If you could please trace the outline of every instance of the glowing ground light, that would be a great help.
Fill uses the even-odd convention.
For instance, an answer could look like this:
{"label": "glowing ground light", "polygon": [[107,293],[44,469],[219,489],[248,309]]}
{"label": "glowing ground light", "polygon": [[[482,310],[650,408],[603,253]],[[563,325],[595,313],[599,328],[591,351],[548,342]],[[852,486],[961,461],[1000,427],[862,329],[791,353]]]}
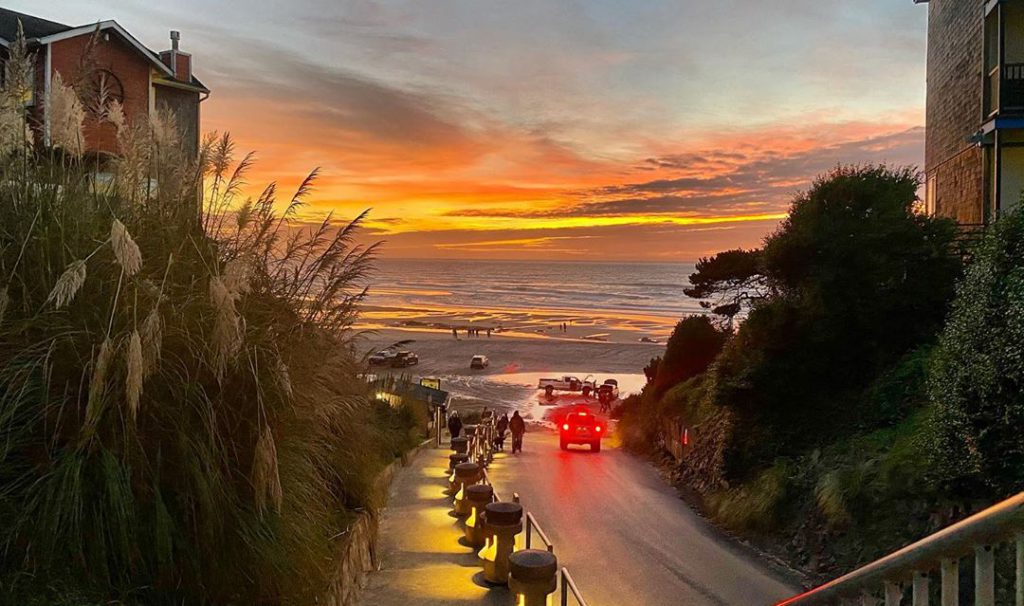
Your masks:
{"label": "glowing ground light", "polygon": [[497,550],[497,542],[496,537],[487,537],[484,548],[483,548],[478,552],[478,556],[482,559],[488,561],[495,561]]}
{"label": "glowing ground light", "polygon": [[476,526],[477,516],[477,507],[473,506],[471,509],[471,513],[469,517],[466,522],[467,527],[472,528]]}
{"label": "glowing ground light", "polygon": [[459,501],[463,500],[464,496],[464,493],[465,485],[461,486],[455,497],[456,500]]}

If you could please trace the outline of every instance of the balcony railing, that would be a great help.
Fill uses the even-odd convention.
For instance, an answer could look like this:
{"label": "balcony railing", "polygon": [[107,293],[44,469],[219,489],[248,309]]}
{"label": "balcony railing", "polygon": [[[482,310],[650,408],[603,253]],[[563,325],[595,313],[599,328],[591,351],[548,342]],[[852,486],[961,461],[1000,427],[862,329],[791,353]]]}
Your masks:
{"label": "balcony railing", "polygon": [[1000,114],[1013,113],[1024,113],[1024,63],[1009,63],[993,68],[987,75],[985,95],[985,105],[988,116],[993,117]]}
{"label": "balcony railing", "polygon": [[1001,73],[1000,94],[1002,112],[1017,112],[1024,111],[1024,63],[1011,63],[1002,65]]}

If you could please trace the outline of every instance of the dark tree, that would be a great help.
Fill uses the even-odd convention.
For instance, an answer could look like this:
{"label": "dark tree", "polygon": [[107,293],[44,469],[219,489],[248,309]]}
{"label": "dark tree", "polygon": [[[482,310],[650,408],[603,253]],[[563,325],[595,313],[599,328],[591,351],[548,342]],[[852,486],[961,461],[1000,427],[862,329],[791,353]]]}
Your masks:
{"label": "dark tree", "polygon": [[686,295],[701,300],[701,305],[715,314],[727,318],[730,326],[733,319],[745,307],[765,297],[768,289],[764,273],[761,250],[734,249],[719,253],[712,257],[701,258],[696,265],[696,272],[689,277],[691,287],[684,290]]}
{"label": "dark tree", "polygon": [[955,227],[950,221],[923,216],[915,212],[918,179],[912,170],[881,167],[843,167],[817,180],[811,189],[794,200],[788,219],[766,241],[760,256],[767,297],[757,302],[718,362],[715,402],[735,409],[748,427],[730,460],[744,470],[780,454],[792,454],[850,432],[861,430],[876,417],[863,394],[872,381],[909,351],[933,339],[942,325],[961,265],[953,250]]}
{"label": "dark tree", "polygon": [[729,336],[728,332],[720,329],[713,324],[707,316],[694,315],[683,319],[676,326],[666,346],[665,354],[656,368],[656,374],[652,385],[654,395],[659,395],[671,387],[706,371],[722,350]]}

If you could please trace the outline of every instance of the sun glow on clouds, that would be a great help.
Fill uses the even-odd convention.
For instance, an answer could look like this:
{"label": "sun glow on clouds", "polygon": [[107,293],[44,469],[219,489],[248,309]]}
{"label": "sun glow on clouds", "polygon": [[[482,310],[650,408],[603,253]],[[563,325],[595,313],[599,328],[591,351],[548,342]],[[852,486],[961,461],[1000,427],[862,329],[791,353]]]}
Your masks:
{"label": "sun glow on clouds", "polygon": [[76,25],[113,17],[152,47],[161,47],[169,24],[183,31],[183,49],[192,53],[196,73],[214,92],[201,108],[204,129],[232,132],[240,150],[257,150],[259,162],[249,179],[254,188],[275,180],[282,192],[294,189],[310,169],[319,165],[323,175],[302,218],[316,222],[328,211],[343,219],[372,207],[365,240],[384,239],[383,255],[687,260],[725,248],[755,245],[783,216],[792,196],[816,175],[841,163],[919,164],[922,159],[925,13],[910,3],[870,0],[854,3],[788,0],[784,9],[761,0],[616,2],[591,0],[566,4],[536,0],[508,3],[401,0],[253,0],[243,12],[225,0],[187,0],[158,9],[140,0],[67,0],[58,6],[13,0],[9,8]]}

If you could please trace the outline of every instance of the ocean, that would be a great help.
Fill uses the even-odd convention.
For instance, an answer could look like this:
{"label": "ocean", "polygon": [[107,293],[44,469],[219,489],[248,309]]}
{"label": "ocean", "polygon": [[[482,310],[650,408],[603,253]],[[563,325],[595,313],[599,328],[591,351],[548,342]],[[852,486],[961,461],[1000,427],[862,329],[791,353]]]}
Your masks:
{"label": "ocean", "polygon": [[611,327],[640,323],[647,327],[659,324],[662,335],[684,315],[702,312],[697,302],[684,294],[688,276],[694,271],[694,263],[633,263],[446,260],[407,260],[383,259],[378,261],[366,304],[369,308],[384,310],[379,317],[395,317],[395,312],[414,310],[418,322],[429,316],[444,322],[443,314],[457,314],[474,322],[529,315],[538,320],[565,318]]}

